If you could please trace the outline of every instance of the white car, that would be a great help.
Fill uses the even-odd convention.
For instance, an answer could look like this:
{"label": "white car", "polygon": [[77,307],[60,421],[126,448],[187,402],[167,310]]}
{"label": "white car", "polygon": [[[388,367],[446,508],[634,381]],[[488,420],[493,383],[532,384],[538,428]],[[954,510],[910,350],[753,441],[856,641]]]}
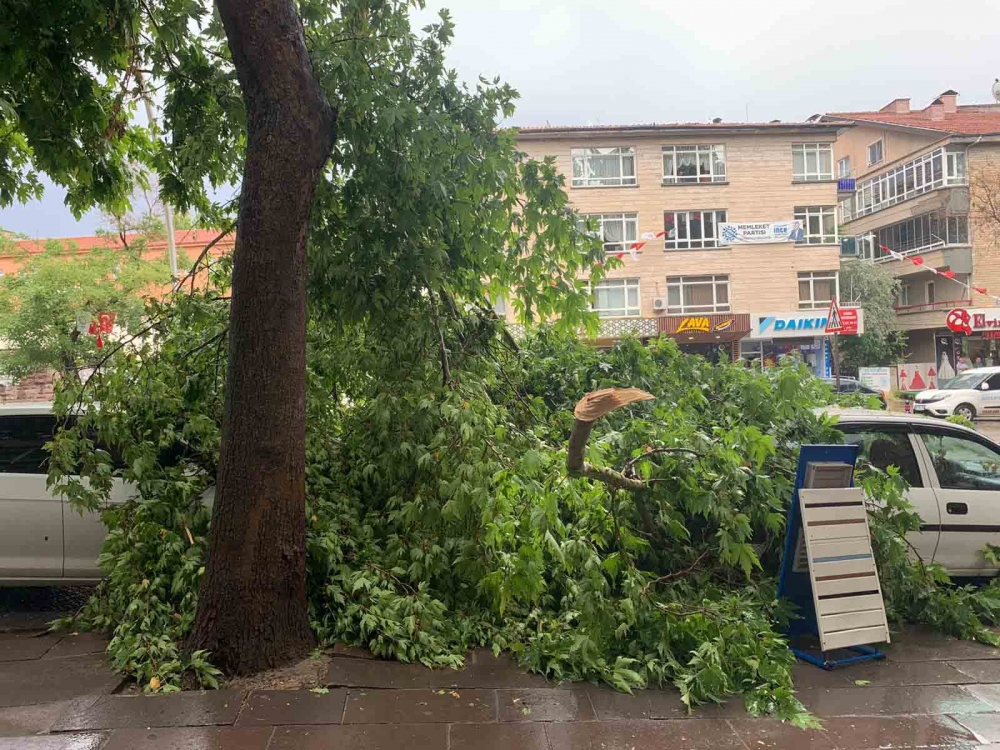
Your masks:
{"label": "white car", "polygon": [[859,465],[866,463],[882,469],[894,464],[910,485],[908,499],[922,518],[921,531],[908,537],[910,542],[925,562],[938,562],[955,577],[990,577],[1000,573],[997,566],[987,561],[982,552],[987,543],[1000,544],[1000,445],[972,429],[918,415],[888,415],[883,412],[847,409],[829,411],[838,417],[837,428],[845,434],[845,442],[860,445]]}
{"label": "white car", "polygon": [[[80,513],[71,507],[67,499],[51,494],[46,487],[48,454],[44,449],[44,444],[52,439],[56,425],[51,403],[0,404],[0,550],[0,586],[41,585],[71,585],[99,581],[102,575],[97,562],[106,531],[97,512]],[[135,488],[115,477],[110,499],[111,503],[123,503],[136,494]],[[214,486],[202,494],[202,501],[210,505],[214,498]]]}
{"label": "white car", "polygon": [[918,393],[913,406],[914,413],[943,417],[955,414],[972,420],[979,417],[1000,416],[1000,366],[971,369],[942,384],[938,389],[925,390]]}

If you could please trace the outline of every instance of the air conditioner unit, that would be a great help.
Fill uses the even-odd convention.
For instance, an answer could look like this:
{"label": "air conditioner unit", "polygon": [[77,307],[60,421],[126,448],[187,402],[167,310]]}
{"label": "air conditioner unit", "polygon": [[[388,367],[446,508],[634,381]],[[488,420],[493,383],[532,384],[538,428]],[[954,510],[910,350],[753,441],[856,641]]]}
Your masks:
{"label": "air conditioner unit", "polygon": [[662,312],[666,311],[667,307],[667,302],[665,298],[653,298],[653,307],[654,311]]}

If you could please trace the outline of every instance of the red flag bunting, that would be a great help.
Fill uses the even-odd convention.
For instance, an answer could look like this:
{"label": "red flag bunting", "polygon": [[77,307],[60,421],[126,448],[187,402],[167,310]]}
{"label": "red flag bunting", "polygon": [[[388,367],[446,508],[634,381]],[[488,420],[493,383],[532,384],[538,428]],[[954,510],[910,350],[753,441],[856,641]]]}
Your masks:
{"label": "red flag bunting", "polygon": [[915,265],[919,266],[924,264],[924,258],[919,256],[915,256],[910,258],[911,263]]}
{"label": "red flag bunting", "polygon": [[615,254],[618,259],[622,259],[623,258],[625,253],[623,252],[620,252]]}
{"label": "red flag bunting", "polygon": [[985,288],[973,286],[972,289],[981,294],[986,295],[988,294],[988,290]]}
{"label": "red flag bunting", "polygon": [[630,250],[638,250],[642,248],[647,243],[643,242],[635,242],[630,246]]}
{"label": "red flag bunting", "polygon": [[939,274],[947,278],[952,279],[956,276],[954,271],[949,269],[950,270],[940,271]]}

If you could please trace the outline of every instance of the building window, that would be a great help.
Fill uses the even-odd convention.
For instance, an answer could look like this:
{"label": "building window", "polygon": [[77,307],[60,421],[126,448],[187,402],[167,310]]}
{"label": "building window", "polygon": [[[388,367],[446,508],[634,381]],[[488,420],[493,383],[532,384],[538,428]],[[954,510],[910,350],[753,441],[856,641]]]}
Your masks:
{"label": "building window", "polygon": [[934,304],[936,300],[935,299],[935,282],[931,281],[926,282],[925,296],[925,300],[927,304]]}
{"label": "building window", "polygon": [[862,256],[876,261],[891,258],[890,253],[885,248],[906,255],[917,254],[931,249],[954,245],[967,245],[969,241],[969,221],[967,215],[957,215],[949,216],[942,212],[932,212],[879,228],[876,232],[871,255]]}
{"label": "building window", "polygon": [[910,284],[902,284],[899,289],[898,298],[897,303],[899,307],[908,307],[910,304]]}
{"label": "building window", "polygon": [[639,278],[627,278],[625,279],[606,279],[600,282],[593,288],[592,297],[592,308],[601,318],[624,317],[635,317],[640,315]]}
{"label": "building window", "polygon": [[799,309],[824,309],[829,308],[831,301],[838,297],[838,271],[833,271],[798,272],[799,300]]}
{"label": "building window", "polygon": [[726,181],[725,145],[717,144],[715,145],[662,146],[663,177],[662,182],[666,184],[699,182],[705,183]]}
{"label": "building window", "polygon": [[837,164],[838,168],[838,178],[849,178],[851,175],[851,161],[849,155],[838,160]]}
{"label": "building window", "polygon": [[871,166],[882,162],[884,155],[884,143],[883,139],[879,139],[879,140],[869,144],[867,148],[868,160],[868,165]]}
{"label": "building window", "polygon": [[792,145],[793,165],[793,179],[799,181],[833,180],[833,147],[831,143],[799,143]]}
{"label": "building window", "polygon": [[719,248],[719,223],[726,221],[726,210],[706,210],[702,211],[664,211],[665,250],[679,249],[708,248]]}
{"label": "building window", "polygon": [[842,220],[846,222],[873,213],[934,189],[946,186],[968,184],[965,152],[936,149],[859,184],[853,198],[842,203]]}
{"label": "building window", "polygon": [[629,245],[637,241],[637,233],[638,219],[636,213],[617,213],[613,214],[601,214],[580,216],[577,227],[581,232],[590,233],[588,226],[592,227],[592,235],[601,239],[606,253],[618,253],[626,251]]}
{"label": "building window", "polygon": [[836,244],[838,240],[836,217],[836,206],[808,206],[794,208],[794,218],[802,222],[804,233],[803,244]]}
{"label": "building window", "polygon": [[728,275],[708,275],[706,276],[684,276],[667,278],[667,298],[668,312],[677,314],[700,313],[721,313],[730,311],[729,280]]}
{"label": "building window", "polygon": [[633,186],[637,184],[635,165],[635,149],[631,147],[613,147],[609,148],[589,148],[572,150],[573,177],[572,182],[573,187],[626,186]]}

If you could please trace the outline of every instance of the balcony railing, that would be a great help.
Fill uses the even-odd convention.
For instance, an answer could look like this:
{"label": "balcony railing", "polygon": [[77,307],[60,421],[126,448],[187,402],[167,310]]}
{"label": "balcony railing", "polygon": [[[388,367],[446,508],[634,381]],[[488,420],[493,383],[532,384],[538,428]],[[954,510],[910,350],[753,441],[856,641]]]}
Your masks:
{"label": "balcony railing", "polygon": [[840,220],[847,222],[885,209],[904,201],[941,187],[968,185],[965,151],[949,151],[939,148],[876,176],[862,181],[858,185],[853,196],[840,203]]}
{"label": "balcony railing", "polygon": [[946,300],[903,306],[893,306],[896,313],[900,315],[925,312],[930,312],[940,310],[949,310],[956,307],[964,307],[972,304],[972,299],[962,299],[958,300]]}
{"label": "balcony railing", "polygon": [[856,178],[838,178],[838,192],[855,192],[856,188]]}

